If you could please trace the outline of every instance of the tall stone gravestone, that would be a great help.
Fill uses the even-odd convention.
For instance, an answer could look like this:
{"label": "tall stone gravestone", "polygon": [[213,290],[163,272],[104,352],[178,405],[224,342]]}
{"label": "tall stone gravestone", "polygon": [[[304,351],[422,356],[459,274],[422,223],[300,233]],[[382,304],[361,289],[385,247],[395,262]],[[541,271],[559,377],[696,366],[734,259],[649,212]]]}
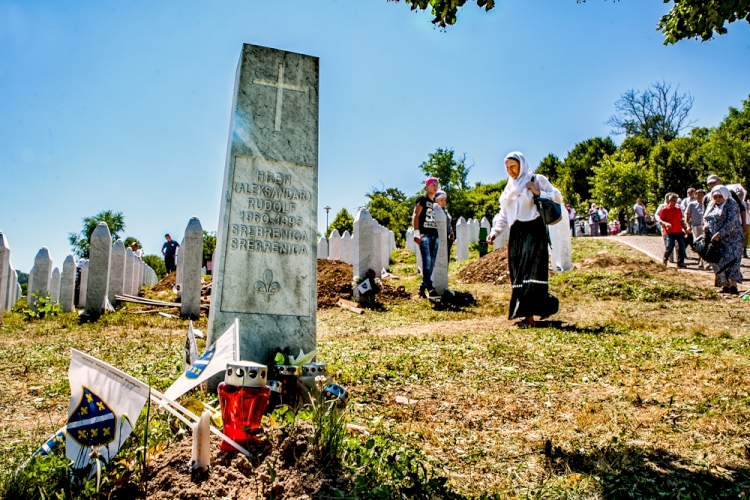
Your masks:
{"label": "tall stone gravestone", "polygon": [[75,309],[74,302],[76,271],[76,264],[74,256],[71,254],[66,257],[63,263],[63,269],[61,278],[60,297],[60,304],[63,312],[70,312]]}
{"label": "tall stone gravestone", "polygon": [[218,229],[216,255],[207,342],[212,343],[238,318],[240,329],[241,359],[265,363],[279,350],[287,350],[297,355],[300,349],[308,352],[316,347],[316,238],[318,194],[318,97],[319,59],[314,57],[251,45],[244,45],[237,70],[229,140]]}
{"label": "tall stone gravestone", "polygon": [[351,253],[352,239],[350,234],[347,229],[343,234],[341,238],[341,243],[340,250],[341,256],[340,261],[350,264],[352,263],[351,257]]}
{"label": "tall stone gravestone", "polygon": [[433,285],[438,294],[442,296],[448,287],[448,266],[449,262],[448,249],[447,224],[447,216],[444,210],[439,205],[433,204],[434,217],[438,227],[438,233],[439,241],[437,254],[432,274],[432,279]]}
{"label": "tall stone gravestone", "polygon": [[353,244],[355,248],[353,255],[353,276],[357,277],[364,278],[368,270],[374,270],[379,278],[381,274],[381,240],[380,231],[377,222],[371,216],[366,208],[362,207],[358,211],[355,217],[353,231],[354,235]]}
{"label": "tall stone gravestone", "polygon": [[328,243],[325,237],[321,237],[317,245],[317,259],[328,259]]}
{"label": "tall stone gravestone", "polygon": [[86,291],[86,310],[89,314],[98,315],[104,311],[104,306],[108,293],[108,289],[110,262],[112,246],[111,234],[106,222],[100,222],[95,229],[90,238],[89,264]]}
{"label": "tall stone gravestone", "polygon": [[31,306],[33,302],[32,301],[33,279],[34,271],[34,267],[32,266],[27,279],[27,292],[26,297],[27,303],[30,307]]}
{"label": "tall stone gravestone", "polygon": [[117,304],[116,295],[122,295],[124,292],[124,287],[126,255],[126,250],[122,239],[117,239],[112,247],[110,263],[109,278],[108,297],[111,304]]}
{"label": "tall stone gravestone", "polygon": [[2,322],[4,318],[4,313],[6,306],[10,277],[9,271],[10,249],[3,232],[0,230],[0,322]]}
{"label": "tall stone gravestone", "polygon": [[45,297],[50,291],[50,284],[52,269],[52,260],[47,248],[43,247],[37,254],[34,261],[33,273],[30,278],[32,283],[32,287],[28,291],[29,296],[31,296],[31,307],[36,312],[35,299],[32,294],[36,293],[38,297]]}
{"label": "tall stone gravestone", "polygon": [[469,242],[470,238],[471,224],[466,222],[463,217],[460,217],[456,226],[456,241],[455,239],[457,253],[456,261],[460,262],[464,260],[468,260],[469,254]]}
{"label": "tall stone gravestone", "polygon": [[330,234],[328,240],[329,245],[329,249],[328,260],[341,260],[341,237],[338,231],[335,228]]}
{"label": "tall stone gravestone", "polygon": [[51,299],[56,303],[59,303],[60,294],[61,278],[61,274],[59,268],[55,267],[53,270],[51,277],[50,286]]}
{"label": "tall stone gravestone", "polygon": [[89,269],[89,263],[87,259],[82,259],[79,272],[79,284],[78,307],[84,310],[87,306],[87,292]]}
{"label": "tall stone gravestone", "polygon": [[128,295],[132,295],[132,285],[134,269],[135,259],[132,249],[130,247],[126,247],[125,252],[125,262],[124,283],[123,287],[124,291],[123,293]]}
{"label": "tall stone gravestone", "polygon": [[201,295],[201,268],[203,252],[203,231],[201,223],[197,217],[192,217],[188,223],[180,252],[180,262],[182,266],[181,309],[181,316],[194,319],[198,319],[200,315]]}

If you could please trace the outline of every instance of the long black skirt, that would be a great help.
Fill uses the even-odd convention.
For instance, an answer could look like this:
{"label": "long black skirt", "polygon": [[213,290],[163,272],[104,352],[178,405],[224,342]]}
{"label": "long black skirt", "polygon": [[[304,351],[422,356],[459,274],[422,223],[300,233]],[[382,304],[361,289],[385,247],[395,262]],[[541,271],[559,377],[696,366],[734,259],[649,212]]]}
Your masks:
{"label": "long black skirt", "polygon": [[551,316],[559,311],[559,302],[557,298],[549,294],[548,277],[548,238],[547,229],[540,216],[532,221],[515,221],[510,229],[508,245],[508,261],[510,277],[512,285],[512,293],[509,312],[509,319],[522,318],[535,315],[544,317]]}

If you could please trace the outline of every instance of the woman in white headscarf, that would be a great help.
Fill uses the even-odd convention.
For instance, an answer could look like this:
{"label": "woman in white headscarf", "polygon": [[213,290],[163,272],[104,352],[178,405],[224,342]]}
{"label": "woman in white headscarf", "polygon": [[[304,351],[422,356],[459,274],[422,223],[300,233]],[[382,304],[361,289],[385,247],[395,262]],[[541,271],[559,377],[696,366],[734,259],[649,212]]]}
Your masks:
{"label": "woman in white headscarf", "polygon": [[712,242],[719,244],[721,257],[718,263],[712,264],[715,275],[715,286],[722,287],[720,293],[738,294],[737,284],[742,282],[742,276],[740,267],[743,249],[743,232],[740,217],[740,210],[738,205],[732,197],[728,188],[722,185],[716,185],[710,191],[710,201],[703,218],[706,237],[710,237]]}
{"label": "woman in white headscarf", "polygon": [[534,326],[534,316],[546,317],[556,313],[559,308],[558,299],[549,294],[548,281],[548,236],[547,229],[534,203],[534,196],[550,199],[562,205],[562,195],[544,176],[532,174],[522,153],[516,151],[508,154],[505,158],[505,164],[509,177],[508,182],[500,198],[500,213],[488,238],[490,244],[504,230],[510,230],[508,245],[508,263],[512,288],[509,319],[523,318],[523,325]]}

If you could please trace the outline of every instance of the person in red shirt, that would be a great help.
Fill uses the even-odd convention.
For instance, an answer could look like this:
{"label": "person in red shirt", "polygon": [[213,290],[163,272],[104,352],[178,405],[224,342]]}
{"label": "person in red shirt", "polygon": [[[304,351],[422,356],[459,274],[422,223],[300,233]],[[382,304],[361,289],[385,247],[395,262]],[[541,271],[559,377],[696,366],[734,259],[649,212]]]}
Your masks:
{"label": "person in red shirt", "polygon": [[663,262],[666,267],[669,257],[677,243],[678,249],[678,268],[686,268],[685,261],[686,252],[685,247],[685,238],[684,231],[689,233],[690,229],[685,223],[683,214],[681,209],[677,204],[678,195],[670,192],[667,196],[667,205],[663,208],[659,214],[659,218],[662,230],[666,237],[666,247]]}

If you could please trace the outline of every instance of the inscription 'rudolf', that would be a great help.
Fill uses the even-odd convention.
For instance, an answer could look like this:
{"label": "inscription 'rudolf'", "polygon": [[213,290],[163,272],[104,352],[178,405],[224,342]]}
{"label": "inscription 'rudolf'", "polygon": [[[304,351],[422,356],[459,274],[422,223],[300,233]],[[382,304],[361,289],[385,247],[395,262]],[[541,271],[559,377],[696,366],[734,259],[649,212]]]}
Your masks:
{"label": "inscription 'rudolf'", "polygon": [[254,84],[272,87],[276,88],[276,102],[275,113],[274,132],[280,132],[283,90],[290,90],[300,92],[307,93],[307,87],[303,87],[284,83],[284,62],[278,62],[278,82],[272,82],[256,78],[251,81]]}

